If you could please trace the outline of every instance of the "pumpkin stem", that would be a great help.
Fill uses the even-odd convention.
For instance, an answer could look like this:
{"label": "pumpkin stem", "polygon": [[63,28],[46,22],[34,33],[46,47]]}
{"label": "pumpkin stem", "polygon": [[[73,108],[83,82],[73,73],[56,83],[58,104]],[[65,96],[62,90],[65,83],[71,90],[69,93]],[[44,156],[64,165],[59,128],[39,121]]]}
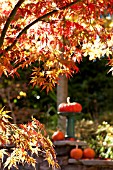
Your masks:
{"label": "pumpkin stem", "polygon": [[76,144],[76,149],[78,149],[78,144]]}
{"label": "pumpkin stem", "polygon": [[70,103],[70,97],[67,97],[67,103]]}

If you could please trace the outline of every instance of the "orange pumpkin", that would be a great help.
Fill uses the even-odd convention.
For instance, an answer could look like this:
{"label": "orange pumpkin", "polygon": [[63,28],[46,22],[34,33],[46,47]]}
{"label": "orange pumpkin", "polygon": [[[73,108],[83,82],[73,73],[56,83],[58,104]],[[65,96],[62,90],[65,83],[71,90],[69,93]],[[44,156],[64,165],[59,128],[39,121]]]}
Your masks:
{"label": "orange pumpkin", "polygon": [[53,133],[52,138],[53,142],[54,141],[64,140],[65,138],[65,136],[63,132],[59,130],[57,130],[57,131]]}
{"label": "orange pumpkin", "polygon": [[93,159],[95,156],[96,155],[94,149],[90,148],[85,148],[83,151],[83,156],[84,158]]}
{"label": "orange pumpkin", "polygon": [[77,103],[78,102],[74,102],[72,103],[61,103],[58,107],[58,111],[61,112],[81,112],[82,111],[82,107],[81,104]]}
{"label": "orange pumpkin", "polygon": [[71,141],[75,141],[75,138],[71,137],[67,140]]}
{"label": "orange pumpkin", "polygon": [[83,155],[83,153],[82,149],[78,148],[75,148],[71,150],[70,153],[70,157],[78,160],[79,159],[81,159]]}
{"label": "orange pumpkin", "polygon": [[76,102],[70,103],[70,97],[67,98],[67,103],[61,103],[58,107],[58,111],[61,112],[81,112],[82,110],[82,105]]}

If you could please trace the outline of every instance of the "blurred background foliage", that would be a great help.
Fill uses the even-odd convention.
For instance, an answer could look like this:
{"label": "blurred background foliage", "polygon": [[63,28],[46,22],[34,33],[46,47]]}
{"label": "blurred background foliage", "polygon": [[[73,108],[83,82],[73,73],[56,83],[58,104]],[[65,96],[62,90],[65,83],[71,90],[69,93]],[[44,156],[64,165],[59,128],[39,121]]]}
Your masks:
{"label": "blurred background foliage", "polygon": [[[76,114],[76,120],[80,120],[84,119],[93,120],[97,122],[101,122],[104,120],[110,123],[113,121],[113,103],[112,105],[113,97],[113,78],[111,73],[107,73],[109,69],[106,57],[101,60],[96,59],[95,61],[89,61],[88,57],[86,57],[78,65],[80,71],[69,79],[68,88],[69,88],[68,92],[72,102],[76,101],[82,104],[83,110],[81,114]],[[33,87],[29,83],[30,79],[31,67],[30,68],[19,70],[20,78],[15,77],[14,79],[5,76],[0,79],[0,107],[1,109],[4,105],[6,110],[10,110],[13,118],[14,123],[25,123],[31,120],[31,115],[38,119],[42,123],[44,123],[47,128],[51,133],[56,129],[58,117],[57,112],[57,107],[56,88],[52,91],[47,94],[45,90],[41,91],[40,87]]]}
{"label": "blurred background foliage", "polygon": [[[113,103],[112,105],[113,97],[113,77],[110,72],[108,75],[109,68],[108,64],[107,66],[108,60],[107,61],[106,57],[102,58],[101,60],[97,59],[94,61],[89,61],[88,56],[87,58],[83,58],[83,61],[79,64],[80,72],[74,76],[74,77],[69,80],[69,95],[73,101],[77,101],[81,103],[83,107],[83,114],[80,116],[83,116],[83,118],[88,118],[94,120],[104,119],[111,119],[111,117],[109,118],[108,113],[111,114],[113,111]],[[103,118],[101,117],[104,116]]]}
{"label": "blurred background foliage", "polygon": [[95,122],[91,120],[87,120],[83,119],[79,121],[76,121],[76,127],[75,125],[76,131],[76,138],[78,138],[83,141],[87,142],[88,146],[94,149],[96,154],[96,157],[100,159],[113,159],[113,123],[112,125],[105,121],[102,122],[98,124]]}

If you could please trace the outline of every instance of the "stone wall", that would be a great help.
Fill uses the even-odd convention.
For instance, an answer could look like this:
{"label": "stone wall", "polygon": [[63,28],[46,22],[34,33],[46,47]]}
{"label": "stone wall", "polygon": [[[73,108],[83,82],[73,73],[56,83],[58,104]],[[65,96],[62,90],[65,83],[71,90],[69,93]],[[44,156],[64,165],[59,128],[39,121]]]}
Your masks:
{"label": "stone wall", "polygon": [[83,159],[77,160],[70,158],[70,150],[76,146],[77,144],[78,146],[83,148],[87,146],[87,144],[81,141],[80,142],[70,141],[58,141],[54,143],[57,156],[57,159],[61,168],[61,170],[113,170],[113,161],[111,160],[107,160],[91,159]]}
{"label": "stone wall", "polygon": [[[37,157],[37,162],[35,170],[113,170],[113,161],[111,160],[107,160],[91,159],[83,159],[79,160],[71,159],[69,155],[71,149],[78,145],[81,147],[83,147],[88,144],[83,142],[67,141],[58,141],[54,143],[57,157],[58,162],[60,166],[59,168],[55,168],[49,167],[48,162],[42,157]],[[28,166],[26,163],[24,166],[20,165],[18,167],[19,170],[33,170],[35,169],[31,166]],[[9,170],[6,168],[4,169],[2,165],[2,163],[0,169],[1,170]],[[11,168],[11,170],[16,170],[16,168]]]}

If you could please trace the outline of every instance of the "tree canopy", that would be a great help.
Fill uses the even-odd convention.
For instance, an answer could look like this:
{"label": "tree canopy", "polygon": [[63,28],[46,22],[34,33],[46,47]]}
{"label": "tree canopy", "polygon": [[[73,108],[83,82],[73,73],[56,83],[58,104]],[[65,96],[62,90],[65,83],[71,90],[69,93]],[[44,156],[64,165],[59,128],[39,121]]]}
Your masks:
{"label": "tree canopy", "polygon": [[42,89],[46,88],[48,91],[52,89],[58,81],[59,74],[64,74],[69,77],[79,70],[76,63],[81,61],[83,57],[89,55],[91,59],[99,58],[106,54],[109,60],[109,65],[113,66],[113,61],[112,56],[113,50],[112,48],[113,44],[112,23],[113,7],[112,9],[113,0],[78,0],[74,1],[70,0],[52,0],[54,1],[46,0],[45,1],[39,0],[5,0],[0,2],[0,69],[0,77],[3,73],[7,76],[9,75],[13,76],[15,75],[19,76],[17,69],[27,67],[35,62],[31,78],[31,83],[42,86]]}

